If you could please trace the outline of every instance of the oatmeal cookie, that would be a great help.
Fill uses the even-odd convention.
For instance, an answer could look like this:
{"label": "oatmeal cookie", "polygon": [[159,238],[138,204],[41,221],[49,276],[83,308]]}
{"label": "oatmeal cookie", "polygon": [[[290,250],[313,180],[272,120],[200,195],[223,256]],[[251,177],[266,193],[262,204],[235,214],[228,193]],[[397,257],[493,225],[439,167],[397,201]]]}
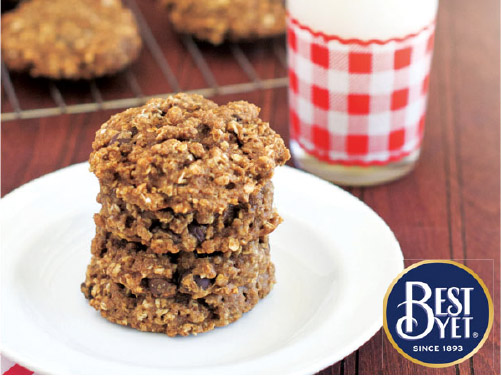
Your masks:
{"label": "oatmeal cookie", "polygon": [[217,252],[209,255],[192,252],[182,252],[174,254],[156,254],[149,248],[140,243],[125,241],[104,230],[97,228],[91,251],[94,256],[91,263],[98,267],[115,282],[120,283],[131,290],[133,294],[148,293],[155,297],[171,297],[177,294],[188,294],[194,299],[204,297],[210,294],[230,294],[235,293],[237,288],[253,281],[265,270],[270,261],[268,237],[259,238],[249,243],[237,252]]}
{"label": "oatmeal cookie", "polygon": [[285,163],[291,157],[282,140],[259,116],[259,108],[246,102],[233,102],[220,106],[197,95],[178,94],[164,99],[153,99],[142,107],[130,109],[112,117],[97,133],[90,159],[90,169],[99,178],[101,211],[95,215],[96,234],[91,247],[92,257],[81,289],[91,305],[110,321],[145,331],[166,333],[170,336],[195,334],[228,324],[238,319],[270,291],[275,281],[267,235],[282,221],[273,207],[273,185],[271,181],[274,168]]}
{"label": "oatmeal cookie", "polygon": [[1,28],[2,36],[2,58],[10,69],[18,71],[27,71],[33,76],[42,76],[57,79],[87,79],[114,73],[123,69],[139,55],[142,43],[137,24],[131,11],[123,7],[121,0],[29,0],[22,3],[17,9],[2,16]]}
{"label": "oatmeal cookie", "polygon": [[98,231],[92,247],[93,257],[87,270],[86,279],[80,288],[91,305],[110,321],[145,331],[166,333],[170,336],[195,334],[207,331],[220,326],[225,326],[241,317],[243,313],[249,311],[258,301],[269,293],[274,283],[274,265],[270,262],[268,242],[266,238],[253,242],[240,252],[229,254],[199,255],[193,252],[183,252],[176,254],[156,255],[139,243],[131,243]]}
{"label": "oatmeal cookie", "polygon": [[210,295],[202,299],[191,299],[185,295],[172,298],[155,298],[151,295],[141,294],[136,295],[122,285],[111,281],[107,275],[95,273],[91,281],[82,286],[82,290],[87,294],[90,305],[100,312],[101,316],[112,322],[137,329],[143,331],[164,333],[172,337],[178,335],[185,336],[209,331],[215,328],[227,325],[237,320],[246,312],[250,310],[263,298],[270,292],[273,285],[274,278],[269,276],[274,275],[274,266],[270,264],[267,271],[258,277],[254,283],[238,288],[237,293],[229,295]]}
{"label": "oatmeal cookie", "polygon": [[196,212],[201,216],[224,213],[228,206],[249,202],[250,195],[261,190],[270,179],[276,166],[282,165],[291,157],[282,139],[270,128],[269,124],[258,118],[259,108],[246,102],[233,102],[220,106],[198,95],[177,94],[166,99],[152,99],[144,106],[127,110],[110,118],[97,132],[90,158],[91,171],[98,177],[100,184],[112,190],[115,196],[144,210],[157,211],[169,208],[175,213],[186,214]]}
{"label": "oatmeal cookie", "polygon": [[225,252],[232,252],[237,251],[248,242],[271,233],[281,223],[281,218],[273,207],[273,183],[267,182],[261,191],[249,195],[249,202],[236,205],[229,205],[222,214],[200,215],[196,212],[185,214],[176,214],[169,208],[157,211],[147,211],[116,197],[103,186],[97,200],[103,205],[101,211],[94,216],[96,225],[109,231],[116,235],[129,241],[140,242],[148,246],[156,253],[161,253],[185,251],[195,251],[200,253]]}
{"label": "oatmeal cookie", "polygon": [[208,41],[214,44],[221,44],[225,39],[232,40],[249,40],[274,36],[285,33],[285,9],[284,0],[160,0],[168,9],[170,22],[178,32],[193,34],[196,38]]}

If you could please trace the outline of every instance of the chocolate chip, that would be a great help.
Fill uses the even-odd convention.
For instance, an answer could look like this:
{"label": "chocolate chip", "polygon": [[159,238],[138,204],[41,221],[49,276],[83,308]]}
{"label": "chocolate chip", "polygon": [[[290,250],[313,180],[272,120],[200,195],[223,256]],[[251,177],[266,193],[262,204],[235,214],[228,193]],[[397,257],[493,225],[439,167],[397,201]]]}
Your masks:
{"label": "chocolate chip", "polygon": [[193,222],[188,225],[188,231],[196,238],[199,243],[201,243],[205,240],[207,227],[206,225],[202,225]]}
{"label": "chocolate chip", "polygon": [[126,228],[130,228],[132,225],[134,221],[134,218],[131,216],[127,216],[125,223]]}
{"label": "chocolate chip", "polygon": [[148,288],[154,297],[166,297],[174,295],[176,292],[176,286],[172,284],[167,280],[162,278],[153,278],[148,280]]}
{"label": "chocolate chip", "polygon": [[190,303],[192,299],[191,295],[179,293],[175,295],[174,299],[176,303],[185,304],[185,305]]}
{"label": "chocolate chip", "polygon": [[196,274],[193,278],[195,282],[198,286],[204,290],[206,290],[211,284],[211,279],[205,278],[203,278],[197,275]]}
{"label": "chocolate chip", "polygon": [[88,286],[86,286],[85,282],[81,284],[81,290],[83,293],[86,299],[91,299],[93,297],[91,293],[92,289],[92,285]]}
{"label": "chocolate chip", "polygon": [[231,205],[231,203],[223,214],[223,218],[222,219],[225,226],[229,226],[231,224],[238,214],[238,207],[235,205]]}
{"label": "chocolate chip", "polygon": [[198,133],[203,137],[209,136],[211,129],[208,125],[204,124],[202,124],[198,131]]}
{"label": "chocolate chip", "polygon": [[120,134],[120,133],[116,133],[111,139],[109,143],[110,146],[116,142],[118,142],[119,145],[121,145],[125,143],[129,143],[130,141],[130,139],[126,138],[119,138]]}
{"label": "chocolate chip", "polygon": [[138,132],[137,126],[136,128],[135,126],[131,128],[131,132],[132,136],[135,136]]}
{"label": "chocolate chip", "polygon": [[121,133],[116,133],[111,139],[109,143],[109,145],[110,145],[116,142],[120,134]]}

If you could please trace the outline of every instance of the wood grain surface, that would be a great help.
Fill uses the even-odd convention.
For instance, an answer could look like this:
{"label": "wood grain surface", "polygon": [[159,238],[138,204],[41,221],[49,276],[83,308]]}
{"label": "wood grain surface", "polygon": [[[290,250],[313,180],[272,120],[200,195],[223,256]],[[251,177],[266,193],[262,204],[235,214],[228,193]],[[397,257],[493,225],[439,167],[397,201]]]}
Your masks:
{"label": "wood grain surface", "polygon": [[[400,356],[381,331],[358,350],[341,361],[323,370],[320,374],[500,374],[500,368],[500,134],[500,72],[499,1],[448,0],[440,3],[423,152],[417,168],[408,176],[396,182],[376,187],[346,189],[363,200],[381,216],[393,230],[400,243],[408,265],[423,259],[454,259],[472,268],[484,281],[491,292],[495,309],[495,322],[489,338],[481,350],[470,359],[456,366],[436,369],[417,365]],[[1,122],[1,192],[2,196],[30,180],[69,165],[87,160],[96,130],[117,110]],[[201,48],[214,77],[204,76],[188,52],[185,42],[169,29],[163,12],[147,1],[139,1],[139,5],[181,89],[190,90],[208,87],[213,79],[220,85],[249,82],[249,75],[235,62],[233,52],[228,44],[218,47],[202,44]],[[141,95],[152,95],[174,91],[175,87],[160,68],[147,48],[128,72],[96,82],[105,100]],[[288,141],[287,88],[281,88],[214,97],[218,103],[242,98],[262,107],[262,117]],[[286,68],[278,55],[269,52],[277,45],[283,45],[283,39],[240,46],[260,79],[286,76]],[[35,80],[20,74],[13,74],[12,78],[22,109],[53,107],[56,99],[51,95],[50,82],[39,79]],[[63,95],[66,104],[91,102],[95,99],[91,94],[88,83],[59,82],[57,86]],[[13,108],[2,87],[2,112],[10,112]]]}

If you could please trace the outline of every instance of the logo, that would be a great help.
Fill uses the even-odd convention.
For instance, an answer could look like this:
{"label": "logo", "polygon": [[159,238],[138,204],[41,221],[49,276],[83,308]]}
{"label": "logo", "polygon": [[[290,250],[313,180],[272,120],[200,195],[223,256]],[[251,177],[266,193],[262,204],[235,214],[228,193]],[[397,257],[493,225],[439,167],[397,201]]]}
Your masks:
{"label": "logo", "polygon": [[476,353],[487,339],[493,323],[493,304],[489,293],[484,283],[473,271],[462,264],[453,261],[435,260],[419,262],[407,268],[392,282],[385,296],[383,312],[385,331],[390,341],[400,354],[413,362],[430,367],[445,367],[462,362]]}

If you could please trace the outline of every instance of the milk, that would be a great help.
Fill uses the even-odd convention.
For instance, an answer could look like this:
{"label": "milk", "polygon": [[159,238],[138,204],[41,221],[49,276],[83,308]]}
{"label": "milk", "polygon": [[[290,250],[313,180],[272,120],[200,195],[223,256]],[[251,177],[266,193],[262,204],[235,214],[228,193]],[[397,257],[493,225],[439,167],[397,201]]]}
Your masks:
{"label": "milk", "polygon": [[438,0],[288,0],[288,10],[290,15],[315,31],[320,31],[329,35],[336,35],[342,38],[349,39],[354,38],[362,40],[370,40],[374,39],[383,40],[405,36],[416,32],[428,25],[435,19],[438,6]]}
{"label": "milk", "polygon": [[291,149],[295,161],[298,166],[327,180],[344,185],[372,185],[394,180],[410,172],[419,158],[423,133],[429,76],[438,0],[287,0],[288,14],[288,53],[290,84],[289,88]]}

